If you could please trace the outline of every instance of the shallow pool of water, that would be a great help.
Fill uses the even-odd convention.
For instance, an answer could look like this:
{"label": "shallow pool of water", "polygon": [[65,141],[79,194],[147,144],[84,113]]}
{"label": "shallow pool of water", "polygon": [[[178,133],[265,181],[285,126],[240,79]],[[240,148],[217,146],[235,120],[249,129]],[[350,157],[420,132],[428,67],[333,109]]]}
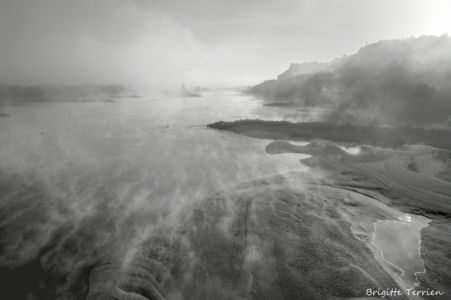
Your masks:
{"label": "shallow pool of water", "polygon": [[427,226],[430,220],[424,217],[409,214],[405,214],[397,220],[381,220],[376,222],[374,234],[373,245],[379,249],[387,263],[392,266],[399,277],[403,281],[409,286],[415,285],[418,281],[415,274],[424,272],[424,265],[420,254],[421,238],[421,229]]}

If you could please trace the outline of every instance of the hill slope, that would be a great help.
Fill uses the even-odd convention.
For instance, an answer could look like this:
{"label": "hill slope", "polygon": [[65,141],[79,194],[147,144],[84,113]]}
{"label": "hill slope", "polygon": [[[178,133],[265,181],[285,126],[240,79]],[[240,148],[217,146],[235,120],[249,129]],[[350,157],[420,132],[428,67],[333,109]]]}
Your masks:
{"label": "hill slope", "polygon": [[249,92],[261,97],[272,103],[284,105],[307,106],[319,106],[329,108],[330,112],[325,116],[328,121],[388,125],[411,125],[444,124],[449,121],[451,113],[451,58],[451,38],[445,35],[440,37],[425,36],[403,40],[387,40],[367,45],[351,56],[346,56],[325,64],[316,63],[292,64],[289,70],[280,75],[277,80],[269,80],[250,88]]}

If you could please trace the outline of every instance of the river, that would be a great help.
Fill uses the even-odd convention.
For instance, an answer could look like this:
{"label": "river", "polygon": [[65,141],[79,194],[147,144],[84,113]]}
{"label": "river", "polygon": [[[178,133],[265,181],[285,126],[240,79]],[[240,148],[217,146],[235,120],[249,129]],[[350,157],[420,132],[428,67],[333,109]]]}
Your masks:
{"label": "river", "polygon": [[[44,276],[39,264],[45,269],[55,268],[64,273],[79,269],[93,252],[113,245],[124,248],[120,252],[124,260],[132,254],[126,247],[137,244],[144,234],[161,227],[177,227],[180,216],[197,202],[218,191],[229,189],[239,183],[304,168],[299,162],[299,155],[291,154],[272,156],[265,153],[264,148],[267,142],[206,128],[205,124],[221,120],[232,120],[263,117],[276,119],[285,117],[279,110],[264,107],[252,97],[232,91],[211,91],[198,98],[186,98],[167,96],[115,99],[84,102],[38,103],[22,106],[3,107],[2,112],[10,116],[0,119],[0,171],[2,248],[0,263],[8,269],[2,269],[2,279],[13,286],[22,278],[32,284],[23,283],[22,295],[37,287]],[[65,246],[67,240],[76,245]],[[20,266],[27,266],[20,272]]]}

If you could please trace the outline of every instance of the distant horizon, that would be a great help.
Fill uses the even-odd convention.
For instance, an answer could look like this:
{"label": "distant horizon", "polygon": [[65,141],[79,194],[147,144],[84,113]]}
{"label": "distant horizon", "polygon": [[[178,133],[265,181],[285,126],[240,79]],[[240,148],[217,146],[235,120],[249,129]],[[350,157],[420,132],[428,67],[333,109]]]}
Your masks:
{"label": "distant horizon", "polygon": [[66,86],[89,85],[98,85],[102,86],[113,85],[123,85],[137,92],[154,92],[175,91],[179,89],[181,85],[185,85],[190,88],[199,87],[204,87],[212,89],[238,89],[257,85],[267,80],[277,79],[278,76],[289,69],[293,64],[316,63],[329,63],[335,60],[353,55],[363,48],[375,44],[386,41],[395,41],[393,40],[402,41],[412,39],[417,39],[423,37],[449,37],[449,33],[444,33],[440,35],[427,35],[411,36],[403,38],[387,38],[374,41],[369,41],[357,48],[354,52],[338,54],[334,57],[328,60],[293,61],[286,63],[285,68],[280,69],[278,73],[273,74],[272,77],[262,78],[258,81],[240,82],[235,83],[219,82],[194,82],[187,80],[174,83],[169,86],[164,86],[157,89],[146,89],[145,86],[137,86],[124,82],[113,82],[91,81],[69,82],[44,81],[40,82],[0,82],[0,84],[30,86],[43,86],[47,85]]}
{"label": "distant horizon", "polygon": [[379,1],[365,2],[354,0],[344,2],[335,0],[317,1],[306,0],[258,1],[213,1],[195,0],[183,3],[157,0],[148,1],[138,0],[126,1],[118,0],[76,1],[78,2],[50,0],[35,2],[18,0],[0,2],[0,82],[29,84],[53,82],[76,83],[86,82],[101,83],[118,83],[153,89],[174,87],[184,82],[191,85],[225,86],[252,85],[277,76],[292,63],[315,61],[328,62],[341,55],[354,53],[365,44],[388,39],[402,39],[421,36],[450,34],[451,22],[451,2],[443,0],[433,1],[417,0]]}

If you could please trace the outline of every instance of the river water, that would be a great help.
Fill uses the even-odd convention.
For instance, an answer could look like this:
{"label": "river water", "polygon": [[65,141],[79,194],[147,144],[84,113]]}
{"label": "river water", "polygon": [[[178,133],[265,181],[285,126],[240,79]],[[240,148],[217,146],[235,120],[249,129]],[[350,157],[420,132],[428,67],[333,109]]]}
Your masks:
{"label": "river water", "polygon": [[[41,263],[50,268],[66,270],[80,266],[86,256],[118,239],[123,239],[124,243],[135,244],[142,234],[158,226],[175,227],[181,214],[199,201],[218,191],[229,189],[239,183],[304,168],[299,162],[299,155],[267,155],[264,150],[267,141],[253,139],[226,132],[205,128],[206,124],[216,121],[263,117],[282,120],[284,116],[280,111],[265,107],[251,97],[231,91],[212,91],[199,98],[184,98],[167,96],[117,99],[109,101],[31,104],[27,106],[2,107],[2,112],[11,116],[0,119],[0,227],[2,231],[0,265],[14,268],[39,258],[44,249],[53,253],[41,259]],[[62,243],[54,247],[57,234],[63,234],[62,240],[71,240],[70,248]]]}
{"label": "river water", "polygon": [[189,198],[198,198],[240,182],[301,168],[298,155],[269,156],[263,151],[267,141],[256,140],[206,128],[206,124],[221,120],[233,120],[262,117],[284,118],[275,111],[270,116],[271,108],[266,109],[251,97],[230,91],[209,92],[203,98],[179,98],[175,97],[118,99],[114,102],[46,103],[27,106],[5,108],[11,117],[1,119],[0,144],[0,170],[4,176],[11,175],[30,176],[51,188],[58,186],[58,191],[75,204],[87,198],[90,204],[95,200],[92,194],[102,189],[106,189],[121,201],[127,202],[130,207],[139,206],[141,202],[164,203],[173,201],[183,203]]}

